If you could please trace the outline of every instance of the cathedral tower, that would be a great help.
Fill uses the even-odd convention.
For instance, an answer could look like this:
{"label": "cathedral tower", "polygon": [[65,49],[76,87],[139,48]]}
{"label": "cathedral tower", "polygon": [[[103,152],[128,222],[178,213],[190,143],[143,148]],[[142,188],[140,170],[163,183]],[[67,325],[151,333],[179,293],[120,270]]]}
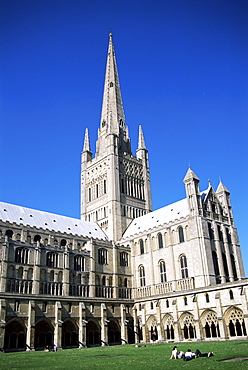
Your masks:
{"label": "cathedral tower", "polygon": [[139,139],[137,152],[137,157],[132,155],[130,139],[128,135],[128,128],[126,125],[114,49],[112,35],[110,33],[109,40],[102,108],[100,126],[98,130],[98,139],[96,143],[96,151],[95,158],[92,158],[88,130],[86,128],[81,165],[81,218],[90,221],[96,221],[108,235],[110,239],[115,241],[119,240],[127,227],[133,219],[151,211],[151,198],[148,153],[145,144],[142,128],[139,128]]}

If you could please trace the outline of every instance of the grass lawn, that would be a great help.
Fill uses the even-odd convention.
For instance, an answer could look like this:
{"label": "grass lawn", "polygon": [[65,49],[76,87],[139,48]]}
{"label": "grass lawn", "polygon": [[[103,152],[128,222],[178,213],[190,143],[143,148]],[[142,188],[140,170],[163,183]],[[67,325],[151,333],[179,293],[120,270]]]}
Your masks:
{"label": "grass lawn", "polygon": [[133,370],[140,369],[144,370],[152,368],[171,370],[184,369],[200,369],[209,370],[216,369],[220,370],[237,369],[248,369],[248,361],[228,362],[223,362],[220,360],[236,357],[248,357],[248,341],[224,341],[226,342],[178,343],[178,349],[185,352],[189,348],[194,352],[197,348],[202,352],[214,351],[214,357],[206,358],[199,358],[186,362],[181,359],[175,360],[169,360],[172,348],[175,344],[159,344],[153,345],[149,344],[144,348],[135,348],[135,345],[128,345],[78,349],[66,350],[62,350],[55,352],[30,352],[8,353],[0,353],[0,369],[63,369],[116,369],[120,370],[133,369]]}

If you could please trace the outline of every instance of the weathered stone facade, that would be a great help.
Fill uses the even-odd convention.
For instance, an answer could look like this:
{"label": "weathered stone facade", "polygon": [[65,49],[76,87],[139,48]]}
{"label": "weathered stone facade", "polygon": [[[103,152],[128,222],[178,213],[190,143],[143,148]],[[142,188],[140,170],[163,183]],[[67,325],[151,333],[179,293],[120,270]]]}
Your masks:
{"label": "weathered stone facade", "polygon": [[101,118],[95,159],[90,150],[89,134],[86,128],[82,157],[81,186],[81,220],[34,210],[0,202],[0,349],[8,350],[42,349],[46,346],[64,348],[151,341],[151,332],[156,331],[158,341],[203,340],[237,338],[247,338],[248,322],[248,281],[245,277],[237,231],[234,225],[229,192],[221,181],[216,192],[209,183],[208,190],[200,191],[198,178],[189,167],[184,180],[187,198],[152,212],[148,155],[141,126],[139,130],[139,142],[135,157],[132,153],[124,114],[112,38],[110,34]]}

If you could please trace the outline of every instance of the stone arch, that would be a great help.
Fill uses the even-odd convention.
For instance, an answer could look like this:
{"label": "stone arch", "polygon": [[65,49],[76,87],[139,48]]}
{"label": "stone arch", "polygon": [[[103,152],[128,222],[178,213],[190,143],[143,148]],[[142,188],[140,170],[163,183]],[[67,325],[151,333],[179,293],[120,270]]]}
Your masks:
{"label": "stone arch", "polygon": [[148,335],[147,341],[151,340],[152,338],[152,333],[156,332],[156,340],[158,339],[157,322],[157,320],[155,316],[154,315],[150,315],[146,322],[146,326],[148,329],[147,335]]}
{"label": "stone arch", "polygon": [[194,322],[194,318],[192,314],[188,312],[184,312],[181,316],[180,315],[179,322],[182,334],[184,339],[192,339],[196,338],[196,332]]}
{"label": "stone arch", "polygon": [[108,324],[108,344],[114,345],[112,344],[118,345],[116,344],[121,344],[121,332],[119,324],[117,321],[118,320],[111,319],[109,323]]}
{"label": "stone arch", "polygon": [[51,347],[54,345],[54,328],[50,320],[46,319],[41,319],[36,323],[35,328],[35,349],[37,350],[44,349],[46,346]]}
{"label": "stone arch", "polygon": [[97,321],[91,320],[89,320],[86,326],[86,345],[89,346],[100,346],[101,344],[101,329]]}
{"label": "stone arch", "polygon": [[202,326],[203,332],[203,336],[206,338],[213,338],[220,337],[220,333],[217,315],[215,311],[211,310],[207,310],[203,312],[200,318],[201,328]]}
{"label": "stone arch", "polygon": [[16,351],[25,350],[26,348],[26,328],[24,322],[20,319],[14,319],[9,321],[6,325],[5,329],[4,348],[5,351]]}
{"label": "stone arch", "polygon": [[244,320],[244,314],[242,310],[234,306],[232,306],[227,309],[223,316],[227,327],[228,328],[228,332],[230,337],[242,336],[246,336],[247,334],[246,328]]}
{"label": "stone arch", "polygon": [[62,325],[62,347],[65,348],[73,348],[78,347],[78,327],[75,322],[75,321],[71,319],[68,319],[64,321]]}
{"label": "stone arch", "polygon": [[174,331],[175,330],[174,325],[174,319],[171,314],[167,314],[163,317],[162,322],[162,326],[164,333],[164,339],[169,340],[174,340],[175,336]]}

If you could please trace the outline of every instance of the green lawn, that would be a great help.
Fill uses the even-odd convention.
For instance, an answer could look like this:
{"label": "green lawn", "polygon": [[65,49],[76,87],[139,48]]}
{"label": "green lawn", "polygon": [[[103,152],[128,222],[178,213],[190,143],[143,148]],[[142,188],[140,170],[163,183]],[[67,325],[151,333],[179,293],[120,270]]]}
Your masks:
{"label": "green lawn", "polygon": [[199,358],[186,362],[181,359],[175,360],[169,360],[172,348],[174,344],[159,344],[153,345],[149,344],[144,348],[137,348],[133,345],[128,345],[105,347],[66,350],[62,350],[55,352],[30,352],[8,353],[0,353],[0,369],[42,369],[46,368],[63,369],[116,369],[121,370],[132,369],[134,370],[139,369],[143,370],[153,368],[170,370],[185,369],[198,369],[207,370],[216,369],[220,370],[237,369],[248,369],[248,361],[228,362],[223,362],[220,360],[236,357],[248,357],[248,341],[226,341],[222,342],[182,343],[178,344],[178,349],[185,352],[189,348],[194,352],[197,348],[202,352],[214,351],[214,357],[208,358]]}

